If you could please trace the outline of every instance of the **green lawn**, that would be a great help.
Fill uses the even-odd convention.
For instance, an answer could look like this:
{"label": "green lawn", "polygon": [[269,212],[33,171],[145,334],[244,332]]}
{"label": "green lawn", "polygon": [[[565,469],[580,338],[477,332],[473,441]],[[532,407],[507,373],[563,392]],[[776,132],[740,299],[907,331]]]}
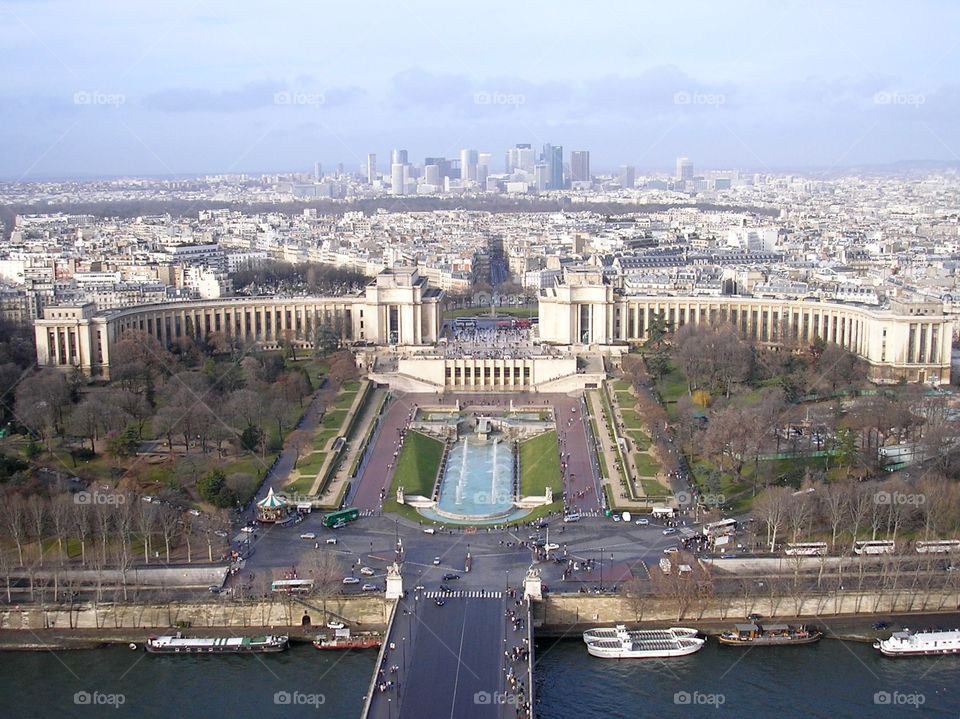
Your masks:
{"label": "green lawn", "polygon": [[284,486],[282,491],[294,494],[307,495],[311,490],[316,476],[304,476],[291,483]]}
{"label": "green lawn", "polygon": [[405,494],[431,496],[439,467],[444,445],[441,441],[414,431],[408,431],[403,448],[399,457],[394,475],[394,486],[391,496],[395,498],[395,490],[397,486],[404,486]]}
{"label": "green lawn", "polygon": [[356,380],[348,380],[342,384],[341,389],[345,392],[351,393],[355,393],[359,390],[360,382]]}
{"label": "green lawn", "polygon": [[337,409],[326,412],[319,426],[326,430],[339,430],[341,427],[347,415],[347,410]]}
{"label": "green lawn", "polygon": [[345,392],[338,395],[334,403],[335,410],[348,410],[353,403],[356,397],[356,391],[352,392]]}
{"label": "green lawn", "polygon": [[302,475],[306,475],[313,479],[320,470],[326,458],[326,454],[322,452],[314,452],[301,458],[297,465],[297,469]]}
{"label": "green lawn", "polygon": [[316,433],[311,440],[312,447],[316,450],[325,450],[331,439],[339,436],[338,430],[323,430]]}
{"label": "green lawn", "polygon": [[650,437],[645,432],[639,431],[629,431],[625,433],[630,440],[632,448],[636,451],[646,451],[651,447],[652,443]]}
{"label": "green lawn", "polygon": [[562,490],[562,481],[556,431],[550,431],[520,443],[521,495],[526,496],[543,496],[547,486],[551,486],[555,496],[559,497]]}
{"label": "green lawn", "polygon": [[638,453],[634,455],[634,460],[638,472],[640,476],[653,477],[661,470],[661,465],[648,454],[644,453]]}
{"label": "green lawn", "polygon": [[631,384],[623,380],[615,380],[613,383],[616,392],[626,392],[628,393],[631,388]]}
{"label": "green lawn", "polygon": [[643,428],[643,422],[639,414],[634,409],[621,409],[621,414],[623,418],[624,428],[631,430],[639,430]]}
{"label": "green lawn", "polygon": [[[534,305],[507,306],[495,308],[496,315],[513,316],[525,318],[532,318],[538,316],[538,305]],[[478,317],[483,318],[490,317],[490,307],[479,307],[461,308],[444,312],[444,318],[447,319],[459,317]]]}
{"label": "green lawn", "polygon": [[640,478],[640,482],[646,497],[665,497],[670,495],[670,490],[657,481],[652,479]]}

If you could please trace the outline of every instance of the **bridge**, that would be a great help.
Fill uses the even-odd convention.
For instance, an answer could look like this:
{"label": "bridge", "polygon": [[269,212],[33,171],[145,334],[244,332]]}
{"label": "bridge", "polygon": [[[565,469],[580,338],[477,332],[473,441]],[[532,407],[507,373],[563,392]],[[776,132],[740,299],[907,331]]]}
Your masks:
{"label": "bridge", "polygon": [[409,591],[406,596],[396,601],[367,696],[363,714],[364,719],[421,719],[425,717],[459,719],[514,719],[533,716],[533,640],[529,602],[521,589],[493,590],[471,587],[449,591],[426,589]]}

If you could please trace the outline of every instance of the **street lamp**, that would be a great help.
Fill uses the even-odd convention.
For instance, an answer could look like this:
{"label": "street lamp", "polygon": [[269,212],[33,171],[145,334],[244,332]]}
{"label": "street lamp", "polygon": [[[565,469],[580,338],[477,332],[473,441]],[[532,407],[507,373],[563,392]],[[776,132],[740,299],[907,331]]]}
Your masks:
{"label": "street lamp", "polygon": [[603,576],[602,578],[603,562],[604,549],[602,546],[600,549],[600,591],[603,592]]}

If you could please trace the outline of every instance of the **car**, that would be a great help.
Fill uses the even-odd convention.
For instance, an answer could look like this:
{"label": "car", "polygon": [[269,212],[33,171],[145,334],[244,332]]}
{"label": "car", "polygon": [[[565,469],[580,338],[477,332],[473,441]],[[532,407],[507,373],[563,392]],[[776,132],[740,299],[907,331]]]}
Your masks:
{"label": "car", "polygon": [[886,629],[890,626],[886,621],[880,621],[872,624],[872,628],[879,631]]}
{"label": "car", "polygon": [[227,532],[223,530],[214,530],[214,535],[219,537],[224,538],[228,536]]}
{"label": "car", "polygon": [[248,526],[241,527],[240,530],[242,532],[251,534],[255,532],[256,528],[248,525]]}
{"label": "car", "polygon": [[198,517],[201,516],[201,512],[199,510],[195,509],[189,509],[188,512],[190,515]]}
{"label": "car", "polygon": [[325,540],[325,544],[331,545],[335,545],[338,543],[338,539],[335,537],[330,537]]}
{"label": "car", "polygon": [[222,588],[216,585],[212,585],[208,587],[208,591],[212,594],[219,594],[222,592]]}
{"label": "car", "polygon": [[423,585],[418,585],[414,587],[415,591],[421,591],[425,590],[425,586]]}
{"label": "car", "polygon": [[649,519],[645,518],[640,518],[635,521],[636,526],[646,526],[650,524]]}
{"label": "car", "polygon": [[669,527],[662,530],[662,535],[667,536],[672,535],[677,533],[677,529],[675,528]]}
{"label": "car", "polygon": [[374,584],[363,584],[361,591],[367,592],[378,591],[378,586]]}
{"label": "car", "polygon": [[544,545],[544,549],[548,551],[554,551],[559,549],[559,544],[555,543],[548,543]]}
{"label": "car", "polygon": [[371,576],[375,573],[373,569],[369,567],[364,566],[359,570],[361,574],[367,576]]}
{"label": "car", "polygon": [[342,521],[338,521],[333,525],[332,529],[338,529],[342,528],[346,526],[346,522]]}
{"label": "car", "polygon": [[309,540],[315,540],[317,535],[313,532],[305,532],[300,534],[300,538],[302,539]]}
{"label": "car", "polygon": [[343,622],[334,621],[330,621],[325,625],[329,629],[336,630],[343,629],[345,626]]}
{"label": "car", "polygon": [[435,557],[432,563],[434,565],[440,565],[441,561],[441,558],[439,557]]}
{"label": "car", "polygon": [[436,534],[436,529],[432,527],[428,527],[423,530],[424,533],[429,534],[431,535]]}
{"label": "car", "polygon": [[615,514],[614,516],[613,514],[613,521],[615,522],[619,522],[621,521],[621,517],[619,514]]}
{"label": "car", "polygon": [[141,497],[141,500],[146,503],[150,503],[154,502],[154,497],[153,497],[149,495],[145,495]]}
{"label": "car", "polygon": [[442,592],[450,592],[454,591],[453,588],[446,584],[442,583],[441,583],[438,589]]}
{"label": "car", "polygon": [[664,548],[663,553],[667,554],[671,554],[678,553],[679,549],[676,547],[669,547],[665,549]]}
{"label": "car", "polygon": [[757,621],[761,619],[762,619],[762,615],[758,613],[754,612],[752,612],[746,616],[746,619],[750,621]]}
{"label": "car", "polygon": [[435,605],[439,607],[444,606],[445,602],[446,601],[440,598],[435,599]]}
{"label": "car", "polygon": [[442,578],[445,581],[454,580],[458,580],[461,578],[459,574],[453,573],[445,573]]}
{"label": "car", "polygon": [[342,583],[345,585],[352,585],[360,583],[360,579],[356,577],[350,576],[342,578]]}
{"label": "car", "polygon": [[564,516],[563,520],[565,523],[576,522],[580,521],[580,514],[576,513],[572,513]]}

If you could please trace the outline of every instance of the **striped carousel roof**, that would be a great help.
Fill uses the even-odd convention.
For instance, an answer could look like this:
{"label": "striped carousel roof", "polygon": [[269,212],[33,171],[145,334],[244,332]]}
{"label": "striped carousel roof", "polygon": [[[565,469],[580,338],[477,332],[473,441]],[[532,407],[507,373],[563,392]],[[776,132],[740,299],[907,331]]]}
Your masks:
{"label": "striped carousel roof", "polygon": [[285,499],[276,495],[271,487],[266,497],[258,502],[257,506],[264,509],[279,509],[285,507],[287,503]]}

